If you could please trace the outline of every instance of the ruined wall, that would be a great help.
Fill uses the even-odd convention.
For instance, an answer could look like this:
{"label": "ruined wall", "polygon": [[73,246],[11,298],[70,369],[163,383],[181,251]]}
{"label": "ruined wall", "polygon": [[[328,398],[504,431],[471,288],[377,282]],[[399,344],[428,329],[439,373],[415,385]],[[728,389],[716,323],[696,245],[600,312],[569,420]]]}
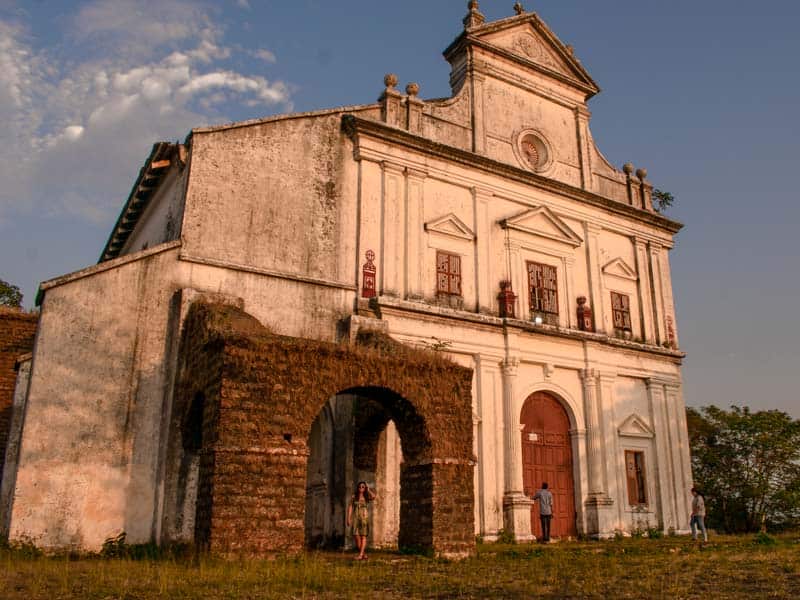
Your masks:
{"label": "ruined wall", "polygon": [[[312,423],[326,402],[338,392],[350,390],[382,404],[395,423],[403,443],[404,461],[401,476],[401,545],[431,547],[441,553],[465,553],[474,547],[472,426],[471,419],[471,371],[428,353],[335,345],[254,332],[252,322],[241,321],[241,313],[232,308],[198,305],[189,320],[245,324],[223,333],[200,329],[184,340],[182,355],[210,355],[198,361],[223,360],[218,410],[206,407],[203,445],[195,529],[198,542],[213,551],[256,553],[299,550],[303,547],[308,439]],[[173,424],[182,420],[194,392],[194,373],[187,369],[183,374],[173,413]]]}
{"label": "ruined wall", "polygon": [[13,399],[17,375],[14,364],[21,355],[32,352],[38,318],[38,314],[25,313],[19,310],[4,307],[0,307],[0,482],[3,477],[5,455],[12,415]]}

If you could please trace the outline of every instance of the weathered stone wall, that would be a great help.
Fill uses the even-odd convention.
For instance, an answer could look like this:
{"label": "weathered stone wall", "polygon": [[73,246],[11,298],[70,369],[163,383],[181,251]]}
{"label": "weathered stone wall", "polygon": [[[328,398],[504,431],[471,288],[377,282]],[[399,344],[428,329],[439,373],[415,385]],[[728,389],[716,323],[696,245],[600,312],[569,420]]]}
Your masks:
{"label": "weathered stone wall", "polygon": [[356,166],[352,160],[352,145],[341,130],[341,111],[328,114],[282,119],[235,128],[214,128],[193,131],[191,163],[183,225],[183,254],[249,268],[287,273],[337,282],[353,282],[354,275],[357,185]]}
{"label": "weathered stone wall", "polygon": [[0,481],[2,481],[4,466],[4,460],[12,414],[13,398],[16,380],[15,363],[21,355],[32,352],[38,318],[38,314],[33,314],[0,306]]}
{"label": "weathered stone wall", "polygon": [[[310,340],[274,336],[255,327],[256,322],[232,307],[195,305],[187,321],[196,323],[184,339],[182,354],[194,357],[205,355],[195,367],[209,373],[208,362],[223,360],[218,408],[206,407],[197,509],[196,540],[214,553],[299,551],[303,547],[308,439],[313,421],[326,402],[338,392],[350,391],[381,404],[395,423],[403,443],[404,462],[401,478],[401,510],[400,545],[430,548],[444,554],[464,554],[474,549],[472,424],[471,419],[471,372],[434,354],[390,344],[383,347],[334,345]],[[197,391],[193,384],[200,375],[200,386],[208,386],[202,371],[195,373],[189,363],[180,378],[172,423],[181,421]]]}
{"label": "weathered stone wall", "polygon": [[30,538],[43,547],[99,549],[105,539],[126,531],[130,542],[146,542],[152,540],[157,487],[158,454],[165,386],[165,336],[169,332],[177,250],[173,249],[123,257],[43,285],[45,293],[37,336],[20,449],[10,528],[10,539]]}

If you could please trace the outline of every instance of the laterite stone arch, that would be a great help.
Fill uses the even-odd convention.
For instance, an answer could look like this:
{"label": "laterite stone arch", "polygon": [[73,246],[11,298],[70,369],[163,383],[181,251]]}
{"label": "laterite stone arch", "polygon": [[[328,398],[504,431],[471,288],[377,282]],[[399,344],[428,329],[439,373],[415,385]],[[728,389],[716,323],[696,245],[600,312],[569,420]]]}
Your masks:
{"label": "laterite stone arch", "polygon": [[[407,347],[382,334],[361,331],[354,344],[339,344],[274,335],[244,311],[228,305],[197,303],[190,308],[181,339],[171,422],[171,441],[167,461],[167,498],[183,498],[182,483],[181,469],[189,463],[182,438],[190,436],[198,448],[194,538],[200,548],[216,553],[266,554],[276,552],[301,552],[304,546],[304,519],[309,432],[315,419],[330,398],[341,393],[357,393],[377,402],[395,423],[402,442],[400,546],[414,547],[450,557],[474,553],[473,443],[471,397],[472,370],[453,363],[437,353]],[[165,509],[166,530],[192,515],[181,515],[180,501]],[[191,414],[198,412],[195,399],[203,396],[202,423],[191,424]],[[197,428],[203,431],[198,444]]]}

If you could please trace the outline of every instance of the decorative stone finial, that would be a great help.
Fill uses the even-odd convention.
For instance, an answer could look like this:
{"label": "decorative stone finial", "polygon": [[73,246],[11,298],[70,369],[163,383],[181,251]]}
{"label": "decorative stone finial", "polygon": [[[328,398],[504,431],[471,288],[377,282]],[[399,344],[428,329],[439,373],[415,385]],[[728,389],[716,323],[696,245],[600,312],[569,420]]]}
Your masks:
{"label": "decorative stone finial", "polygon": [[636,171],[636,175],[639,179],[643,181],[646,179],[647,175],[648,174],[647,169],[641,168]]}
{"label": "decorative stone finial", "polygon": [[628,162],[624,164],[622,168],[624,173],[625,173],[630,176],[634,171],[634,166],[632,163]]}
{"label": "decorative stone finial", "polygon": [[387,90],[393,89],[398,83],[398,78],[396,74],[392,73],[387,73],[384,78],[384,83]]}
{"label": "decorative stone finial", "polygon": [[410,96],[417,96],[420,88],[418,83],[414,82],[410,82],[406,87],[406,93]]}
{"label": "decorative stone finial", "polygon": [[516,2],[514,6],[514,10],[516,14],[516,15],[520,15],[524,13],[525,11],[523,6],[520,2]]}
{"label": "decorative stone finial", "polygon": [[469,12],[463,21],[465,29],[469,29],[475,27],[479,27],[485,23],[485,17],[479,10],[478,0],[470,0],[468,4]]}
{"label": "decorative stone finial", "polygon": [[565,46],[567,51],[570,55],[574,55],[574,49],[573,45],[569,44]]}

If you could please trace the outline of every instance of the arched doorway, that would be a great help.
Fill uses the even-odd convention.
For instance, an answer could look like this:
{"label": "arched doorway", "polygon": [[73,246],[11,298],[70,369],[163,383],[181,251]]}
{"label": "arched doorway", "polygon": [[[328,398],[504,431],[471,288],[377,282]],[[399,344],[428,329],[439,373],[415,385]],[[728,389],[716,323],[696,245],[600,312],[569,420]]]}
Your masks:
{"label": "arched doorway", "polygon": [[400,519],[400,469],[402,465],[402,453],[398,431],[390,414],[381,403],[369,398],[347,393],[339,393],[328,401],[313,423],[309,437],[306,488],[305,531],[306,546],[311,549],[350,547],[352,542],[345,524],[348,505],[357,481],[365,481],[377,494],[377,498],[370,505],[370,547],[397,548]]}
{"label": "arched doorway", "polygon": [[[531,495],[540,487],[542,482],[548,482],[553,498],[553,519],[551,525],[551,535],[555,537],[575,536],[577,534],[574,495],[573,468],[569,417],[558,399],[546,392],[536,392],[527,398],[521,411],[523,472],[523,480],[526,493]],[[537,538],[541,536],[538,502],[531,507],[531,521],[532,531]]]}

